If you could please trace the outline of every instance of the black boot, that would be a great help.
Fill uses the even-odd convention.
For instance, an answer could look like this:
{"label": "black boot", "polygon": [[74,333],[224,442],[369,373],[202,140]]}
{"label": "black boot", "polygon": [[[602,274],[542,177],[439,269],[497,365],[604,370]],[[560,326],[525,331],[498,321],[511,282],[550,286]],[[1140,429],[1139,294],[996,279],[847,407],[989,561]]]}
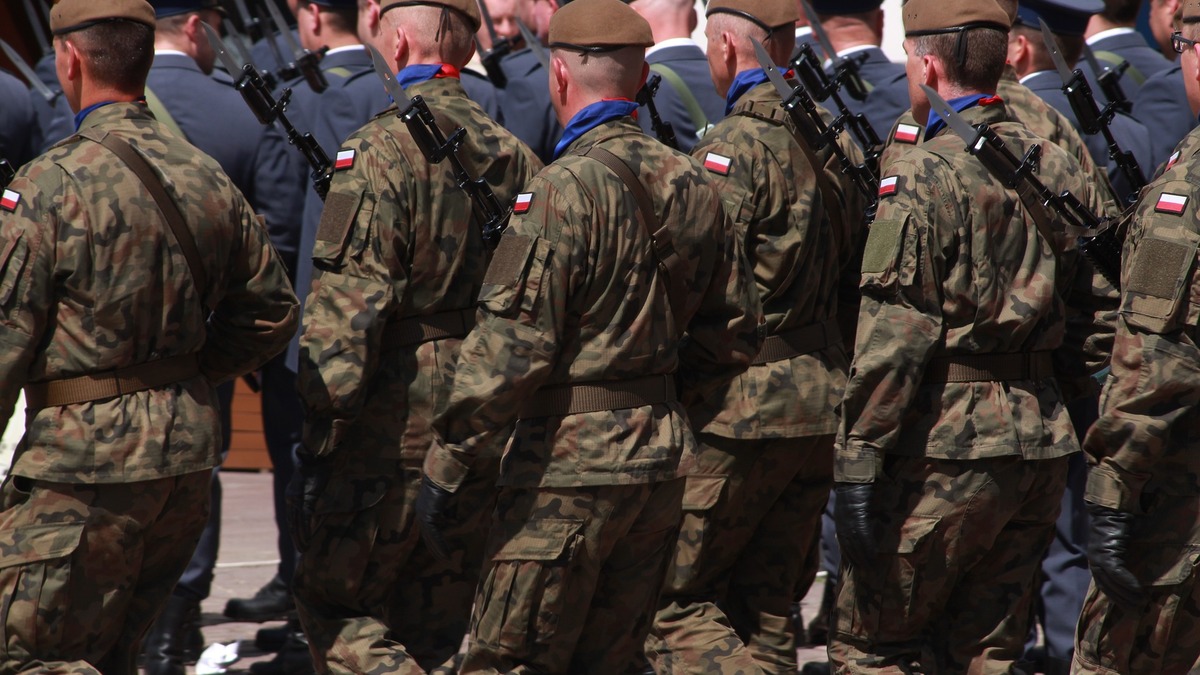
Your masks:
{"label": "black boot", "polygon": [[294,602],[286,583],[277,575],[250,598],[233,598],[228,601],[223,613],[227,617],[241,621],[254,622],[262,622],[285,618],[288,613],[294,609]]}
{"label": "black boot", "polygon": [[290,631],[284,644],[274,658],[270,661],[251,664],[249,670],[252,675],[313,675],[315,671],[306,635],[299,628],[298,622],[294,624],[289,622],[288,627],[296,629]]}
{"label": "black boot", "polygon": [[144,669],[148,675],[184,675],[186,664],[195,664],[204,646],[202,635],[199,628],[200,613],[198,601],[172,593],[163,611],[147,634],[144,643]]}
{"label": "black boot", "polygon": [[827,579],[824,584],[821,603],[819,609],[807,628],[807,644],[811,646],[827,645],[829,632],[828,621],[831,615],[836,598],[836,585]]}

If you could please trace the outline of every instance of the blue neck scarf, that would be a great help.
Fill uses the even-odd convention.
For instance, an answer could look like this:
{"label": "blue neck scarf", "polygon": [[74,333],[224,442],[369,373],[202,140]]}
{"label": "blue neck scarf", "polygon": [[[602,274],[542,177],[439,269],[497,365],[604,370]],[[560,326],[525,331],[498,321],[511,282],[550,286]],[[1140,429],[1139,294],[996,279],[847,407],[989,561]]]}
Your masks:
{"label": "blue neck scarf", "polygon": [[[954,110],[958,112],[962,112],[976,105],[982,100],[991,96],[983,94],[973,94],[971,95],[955,98],[947,101]],[[934,110],[930,109],[926,131],[924,136],[925,140],[931,138],[946,125],[944,121]]]}
{"label": "blue neck scarf", "polygon": [[576,140],[589,131],[606,122],[630,115],[636,111],[639,106],[636,102],[625,99],[609,99],[588,105],[577,113],[568,123],[555,149],[555,158],[561,156]]}
{"label": "blue neck scarf", "polygon": [[108,100],[96,103],[81,110],[75,115],[74,119],[75,131],[78,131],[86,117],[92,112],[102,107],[119,102],[114,100]]}
{"label": "blue neck scarf", "polygon": [[730,114],[738,101],[742,96],[751,89],[770,80],[767,75],[761,68],[739,72],[735,77],[727,93],[726,102],[726,115]]}
{"label": "blue neck scarf", "polygon": [[459,77],[459,70],[444,64],[417,64],[404,67],[396,76],[397,82],[405,89],[415,84],[421,83],[439,77]]}

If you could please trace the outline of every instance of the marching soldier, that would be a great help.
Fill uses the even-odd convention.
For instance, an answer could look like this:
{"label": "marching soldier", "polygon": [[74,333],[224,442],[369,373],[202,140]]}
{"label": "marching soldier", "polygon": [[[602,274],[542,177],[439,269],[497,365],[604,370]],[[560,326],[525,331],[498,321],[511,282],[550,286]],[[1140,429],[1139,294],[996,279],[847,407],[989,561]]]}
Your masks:
{"label": "marching soldier", "polygon": [[449,405],[440,415],[417,511],[425,536],[435,542],[462,506],[458,494],[491,448],[516,424],[500,470],[500,488],[463,672],[626,673],[641,652],[681,518],[682,479],[696,446],[684,411],[747,366],[759,347],[757,293],[717,191],[699,163],[645,136],[630,115],[638,107],[633,99],[647,73],[643,50],[654,42],[648,24],[620,0],[575,0],[556,13],[550,25],[552,101],[565,130],[556,159],[526,187],[484,279],[476,325],[463,344]]}
{"label": "marching soldier", "polygon": [[254,369],[281,350],[298,324],[297,307],[284,267],[252,209],[215,162],[155,120],[141,100],[154,49],[155,12],[146,0],[60,0],[50,13],[59,79],[75,115],[76,134],[24,168],[0,200],[0,342],[0,419],[7,419],[21,386],[29,403],[25,435],[0,499],[0,586],[6,599],[0,671],[35,669],[91,673],[134,673],[141,637],[163,606],[190,557],[207,519],[211,471],[219,462],[221,432],[214,385]]}

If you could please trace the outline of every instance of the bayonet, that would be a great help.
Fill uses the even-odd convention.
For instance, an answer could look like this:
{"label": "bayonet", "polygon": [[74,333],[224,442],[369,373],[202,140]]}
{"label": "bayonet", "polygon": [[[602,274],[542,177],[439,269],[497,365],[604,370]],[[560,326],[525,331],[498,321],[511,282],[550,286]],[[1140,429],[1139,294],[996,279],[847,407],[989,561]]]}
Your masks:
{"label": "bayonet", "polygon": [[225,67],[236,79],[235,86],[261,124],[268,126],[277,121],[286,133],[289,142],[298,149],[312,168],[311,176],[315,190],[323,201],[326,197],[332,177],[334,165],[311,133],[300,133],[292,124],[285,113],[292,94],[292,88],[285,88],[277,100],[273,97],[271,89],[254,65],[248,61],[239,67],[216,31],[206,23],[202,23],[210,44]]}
{"label": "bayonet", "polygon": [[518,18],[516,22],[525,42],[527,46],[534,54],[543,67],[548,71],[550,66],[548,53],[536,35],[523,21]]}
{"label": "bayonet", "polygon": [[328,82],[319,66],[321,55],[307,49],[302,48],[286,22],[274,0],[266,0],[265,5],[277,30],[287,44],[292,54],[292,60],[289,65],[300,73],[313,91],[319,94],[328,88]]}
{"label": "bayonet", "polygon": [[1115,69],[1102,65],[1089,45],[1085,42],[1083,46],[1083,54],[1096,78],[1101,90],[1108,102],[1116,106],[1121,112],[1128,113],[1132,111],[1132,103],[1126,96],[1120,83],[1121,78],[1131,65],[1129,61],[1125,60]]}
{"label": "bayonet", "polygon": [[977,158],[994,178],[1010,189],[1015,190],[1043,236],[1057,254],[1061,251],[1050,218],[1055,214],[1065,225],[1062,233],[1079,238],[1079,248],[1110,283],[1119,289],[1121,244],[1110,221],[1102,221],[1090,211],[1069,191],[1053,192],[1036,177],[1040,162],[1041,145],[1035,142],[1022,158],[1018,158],[986,122],[974,127],[931,87],[921,85],[934,111],[952,131],[966,142],[966,151]]}
{"label": "bayonet", "polygon": [[385,89],[397,104],[398,115],[408,129],[414,141],[430,164],[434,166],[448,159],[457,186],[465,192],[472,203],[473,215],[480,224],[483,241],[489,249],[495,249],[511,215],[511,209],[504,208],[485,179],[473,177],[460,159],[459,152],[466,137],[466,130],[459,126],[447,138],[437,124],[433,114],[424,98],[419,95],[414,96],[405,103],[406,95],[387,62],[374,46],[367,45],[376,73],[383,83]]}
{"label": "bayonet", "polygon": [[[274,74],[268,69],[260,69],[253,60],[251,47],[245,35],[239,32],[233,22],[229,18],[224,18],[223,23],[225,34],[228,39],[227,44],[238,61],[244,64],[251,64],[261,74],[268,86],[273,92],[278,82]],[[232,77],[238,73],[230,73]]]}
{"label": "bayonet", "polygon": [[[42,23],[43,13],[38,11],[35,7],[35,3],[40,4],[40,0],[23,0],[23,2],[32,31],[37,42],[41,52],[41,56],[45,56],[51,52],[52,48],[47,38],[46,29],[45,25]],[[42,7],[44,11],[44,4]]]}
{"label": "bayonet", "polygon": [[828,55],[837,80],[839,80],[850,96],[860,101],[865,100],[867,93],[867,88],[858,70],[858,66],[853,60],[838,56],[836,51],[817,14],[806,0],[801,0],[802,7],[809,21],[811,27],[823,51]]}
{"label": "bayonet", "polygon": [[284,59],[281,49],[277,41],[275,33],[267,24],[261,15],[265,10],[261,6],[255,6],[260,15],[257,20],[261,27],[262,35],[277,66],[277,74],[281,82],[289,82],[299,77],[299,73],[295,66]]}
{"label": "bayonet", "polygon": [[264,33],[263,26],[259,18],[253,15],[249,10],[245,0],[235,0],[235,4],[237,11],[242,23],[243,28],[251,41],[256,41],[264,37]]}
{"label": "bayonet", "polygon": [[498,88],[505,88],[507,84],[507,77],[501,65],[501,60],[514,50],[512,42],[508,37],[502,37],[498,35],[489,9],[485,0],[478,0],[479,8],[491,42],[491,47],[487,50],[480,50],[480,59],[490,81]]}
{"label": "bayonet", "polygon": [[649,77],[644,85],[639,91],[636,98],[638,104],[646,107],[650,115],[652,128],[659,139],[663,144],[675,150],[679,149],[678,141],[672,124],[662,119],[658,111],[655,101],[655,96],[660,86],[661,78],[660,74],[654,74]]}
{"label": "bayonet", "polygon": [[7,42],[0,40],[0,48],[22,75],[29,83],[30,87],[43,97],[47,102],[53,104],[57,94],[50,90],[37,76],[33,70]]}

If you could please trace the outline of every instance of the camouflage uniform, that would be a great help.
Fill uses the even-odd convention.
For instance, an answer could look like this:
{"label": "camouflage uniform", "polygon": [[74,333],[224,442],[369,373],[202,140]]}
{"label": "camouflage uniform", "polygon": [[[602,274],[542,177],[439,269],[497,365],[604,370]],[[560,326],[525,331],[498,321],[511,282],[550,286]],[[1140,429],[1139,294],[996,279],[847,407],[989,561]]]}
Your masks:
{"label": "camouflage uniform", "polygon": [[1087,435],[1085,446],[1092,467],[1085,496],[1089,502],[1136,515],[1125,563],[1145,590],[1149,600],[1136,610],[1118,606],[1092,584],[1076,632],[1075,673],[1186,673],[1200,657],[1200,589],[1195,568],[1200,559],[1200,453],[1196,453],[1200,430],[1195,393],[1200,387],[1200,354],[1197,350],[1200,287],[1194,274],[1200,230],[1196,215],[1200,169],[1200,131],[1193,131],[1181,144],[1173,165],[1142,194],[1125,247],[1121,309],[1110,377],[1102,401],[1103,414]]}
{"label": "camouflage uniform", "polygon": [[211,470],[219,462],[220,430],[214,384],[256,368],[283,348],[299,321],[285,269],[250,207],[214,161],[157,123],[142,104],[113,103],[87,114],[81,132],[109,134],[127,142],[153,166],[197,239],[208,281],[200,297],[185,257],[144,186],[113,152],[76,134],[24,168],[0,206],[0,420],[8,418],[20,387],[195,354],[199,371],[175,383],[108,398],[26,411],[26,434],[0,498],[0,586],[4,600],[0,672],[36,667],[75,672],[133,673],[140,640],[185,567],[207,518]]}
{"label": "camouflage uniform", "polygon": [[[1039,562],[1054,530],[1069,455],[1079,449],[1063,404],[1065,390],[1077,390],[1104,362],[1105,287],[1066,235],[1057,237],[1064,253],[1056,255],[1014,193],[1004,189],[951,131],[943,131],[901,153],[883,170],[880,206],[867,243],[862,270],[863,301],[855,354],[843,402],[834,480],[850,483],[875,482],[871,511],[878,541],[878,567],[842,574],[830,652],[838,672],[905,672],[915,662],[926,672],[1005,672],[1022,653]],[[961,113],[970,124],[988,123],[1018,156],[1034,143],[1043,145],[1040,175],[1057,190],[1069,189],[1095,211],[1103,207],[1069,155],[1007,119],[1004,104],[988,100]]]}
{"label": "camouflage uniform", "polygon": [[[795,562],[809,557],[832,480],[832,452],[837,406],[845,382],[847,359],[837,323],[839,277],[865,227],[860,194],[851,186],[837,186],[833,217],[828,214],[811,161],[798,143],[774,86],[765,82],[743,94],[728,117],[716,125],[692,151],[710,169],[754,269],[770,339],[752,366],[716,394],[688,410],[700,444],[695,467],[689,472],[684,502],[684,519],[645,654],[658,672],[795,672],[797,665],[789,614],[801,569]],[[821,164],[826,186],[843,179],[835,163]],[[829,161],[831,153],[826,151],[816,161]]]}
{"label": "camouflage uniform", "polygon": [[[502,462],[498,503],[472,626],[472,641],[463,670],[473,672],[623,673],[642,648],[679,524],[684,472],[696,445],[684,413],[685,405],[703,398],[745,367],[758,349],[757,294],[718,195],[699,164],[645,136],[626,115],[589,129],[529,184],[529,210],[514,216],[483,282],[478,323],[464,344],[450,404],[437,423],[440,434],[425,465],[434,484],[453,491],[472,469],[472,461],[515,421],[516,427]],[[649,193],[652,206],[674,249],[670,280],[660,269],[647,231],[658,228],[640,222],[635,199],[617,174],[595,159],[580,154],[600,147],[625,160]],[[547,400],[575,384],[618,385],[657,385],[659,397],[637,396],[630,406],[611,406],[563,415],[547,409]],[[672,394],[677,381],[681,400]]]}
{"label": "camouflage uniform", "polygon": [[[463,494],[463,513],[474,516],[462,524],[463,556],[447,564],[437,561],[419,539],[412,508],[434,416],[446,406],[460,344],[472,321],[488,255],[468,198],[455,182],[448,162],[430,166],[393,106],[352,136],[340,154],[353,153],[348,167],[336,172],[314,248],[314,282],[306,306],[300,365],[300,390],[307,410],[304,449],[330,467],[331,479],[318,501],[311,544],[301,557],[294,588],[299,613],[320,671],[356,673],[420,673],[449,661],[461,648],[482,558],[482,546],[494,494],[495,468],[483,470]],[[504,204],[542,167],[530,150],[492,120],[466,95],[458,78],[447,77],[411,85],[407,93],[423,96],[447,132],[462,126],[468,133],[460,156],[473,174],[485,178]],[[421,326],[447,323],[439,338],[421,339]],[[494,466],[500,447],[482,452]]]}

